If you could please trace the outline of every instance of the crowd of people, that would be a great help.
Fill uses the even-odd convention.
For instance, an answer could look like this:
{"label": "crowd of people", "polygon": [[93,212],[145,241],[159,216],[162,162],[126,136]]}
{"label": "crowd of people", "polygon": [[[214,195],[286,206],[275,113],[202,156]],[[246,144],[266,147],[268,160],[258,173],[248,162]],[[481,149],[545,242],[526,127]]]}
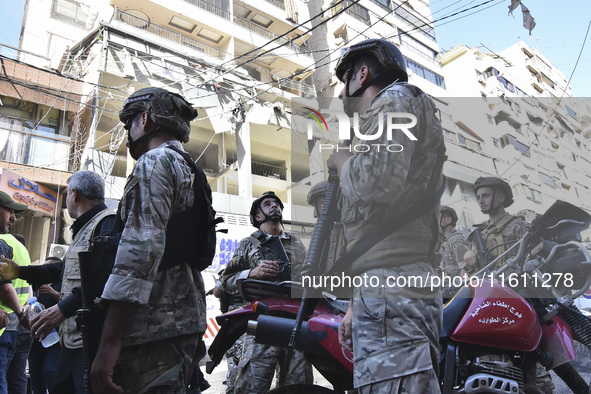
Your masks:
{"label": "crowd of people", "polygon": [[[9,232],[17,214],[27,208],[0,191],[0,252],[4,255],[0,267],[0,323],[6,327],[0,338],[0,393],[21,393],[25,370],[21,351],[28,353],[33,393],[85,393],[91,388],[96,393],[178,393],[203,385],[197,363],[204,355],[202,336],[206,329],[205,287],[199,270],[187,261],[171,261],[165,252],[167,240],[179,236],[167,227],[175,215],[189,213],[206,181],[196,175],[183,152],[197,111],[183,97],[160,88],[145,88],[134,93],[125,101],[119,115],[128,133],[127,149],[136,162],[116,213],[106,207],[102,177],[90,171],[78,171],[68,180],[66,207],[75,221],[72,226],[73,240],[63,260],[48,260],[44,265],[32,266],[25,246]],[[528,223],[504,211],[513,201],[510,186],[499,177],[478,178],[473,188],[482,212],[489,218],[479,229],[486,250],[479,250],[455,228],[459,217],[452,207],[438,205],[443,183],[443,164],[446,159],[442,130],[431,98],[409,82],[404,59],[396,45],[377,38],[353,45],[342,52],[335,73],[345,86],[340,96],[347,115],[358,116],[361,135],[375,135],[382,113],[410,113],[416,120],[410,139],[408,133],[382,133],[374,143],[402,146],[396,154],[384,149],[360,153],[350,149],[336,149],[327,160],[327,168],[338,173],[341,195],[339,202],[341,227],[331,235],[333,260],[373,235],[375,228],[399,220],[405,212],[413,212],[400,227],[376,240],[352,266],[358,272],[376,276],[437,275],[439,269],[451,276],[469,274],[484,268],[527,230]],[[361,393],[438,392],[439,336],[442,318],[442,298],[452,297],[455,289],[369,288],[356,287],[338,332],[341,346],[354,352],[354,386]],[[253,200],[249,218],[256,231],[241,241],[219,278],[214,292],[228,311],[244,304],[237,287],[245,277],[271,281],[297,280],[306,260],[306,249],[299,238],[283,229],[283,201],[271,190]],[[312,367],[301,352],[257,343],[251,335],[244,335],[228,352],[227,393],[262,393],[268,391],[277,372],[277,385],[312,383]],[[92,251],[91,239],[117,236],[118,245],[100,297],[99,307],[106,312],[91,371],[85,371],[84,356],[87,349],[75,315],[85,303],[79,256]],[[30,283],[47,308],[29,322],[25,308]],[[327,186],[325,182],[313,186],[308,199],[316,217],[320,216]],[[38,345],[53,329],[59,329],[60,343],[48,349]],[[349,142],[349,147],[364,141],[356,133]],[[540,386],[549,385],[541,371]]]}

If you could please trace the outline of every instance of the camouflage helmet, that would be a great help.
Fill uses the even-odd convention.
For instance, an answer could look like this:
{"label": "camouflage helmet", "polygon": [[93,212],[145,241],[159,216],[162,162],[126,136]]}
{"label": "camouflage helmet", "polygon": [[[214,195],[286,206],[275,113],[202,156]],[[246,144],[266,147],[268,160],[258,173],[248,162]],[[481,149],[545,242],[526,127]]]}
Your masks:
{"label": "camouflage helmet", "polygon": [[457,223],[458,217],[456,211],[452,208],[448,206],[444,205],[442,205],[440,209],[440,212],[442,215],[445,214],[449,215],[452,219],[452,224],[455,225],[456,221]]}
{"label": "camouflage helmet", "polygon": [[511,186],[507,182],[500,178],[496,177],[479,177],[474,184],[474,193],[476,194],[478,190],[482,187],[490,187],[496,190],[498,190],[505,194],[505,199],[503,203],[503,207],[508,207],[514,203],[513,196]]}
{"label": "camouflage helmet", "polygon": [[307,203],[310,205],[314,205],[315,201],[320,198],[324,198],[327,192],[328,186],[328,181],[325,180],[318,183],[311,187],[311,188],[307,195]]}
{"label": "camouflage helmet", "polygon": [[408,75],[406,69],[406,65],[404,57],[396,45],[384,39],[368,39],[360,42],[342,50],[335,69],[336,75],[340,81],[343,81],[344,76],[353,61],[363,55],[371,55],[375,57],[385,69],[396,72],[399,81],[408,81]]}
{"label": "camouflage helmet", "polygon": [[178,135],[180,140],[184,143],[188,142],[191,129],[190,123],[198,114],[197,110],[179,94],[171,92],[161,88],[151,87],[141,89],[130,95],[124,103],[119,115],[119,119],[126,124],[139,113],[148,111],[153,122],[174,132]]}
{"label": "camouflage helmet", "polygon": [[259,228],[261,224],[268,220],[266,213],[265,215],[266,219],[260,223],[255,217],[262,201],[267,198],[274,198],[282,210],[284,209],[284,205],[278,196],[272,191],[266,191],[258,198],[254,200],[251,206],[250,213],[250,222],[254,227]]}

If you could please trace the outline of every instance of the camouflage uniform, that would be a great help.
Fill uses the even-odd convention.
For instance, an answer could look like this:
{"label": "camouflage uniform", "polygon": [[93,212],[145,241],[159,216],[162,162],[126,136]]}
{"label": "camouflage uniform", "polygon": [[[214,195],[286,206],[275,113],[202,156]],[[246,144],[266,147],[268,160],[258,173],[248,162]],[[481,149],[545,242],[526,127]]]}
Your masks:
{"label": "camouflage uniform", "polygon": [[[518,241],[525,233],[529,228],[529,224],[518,217],[507,213],[494,223],[485,222],[481,228],[482,237],[487,251],[491,251],[488,255],[488,263],[492,261],[506,250],[512,246],[511,242]],[[504,262],[504,260],[491,269],[493,270],[501,266]],[[495,247],[504,243],[508,245]],[[510,254],[515,255],[517,251],[515,251]],[[479,265],[483,263],[479,261]]]}
{"label": "camouflage uniform", "polygon": [[[442,171],[445,150],[440,123],[435,114],[434,104],[420,89],[405,83],[393,83],[382,90],[373,100],[369,109],[359,117],[359,132],[368,135],[377,133],[379,117],[385,118],[387,113],[409,113],[417,116],[417,125],[409,130],[418,140],[414,141],[399,130],[395,130],[389,140],[385,132],[371,144],[400,144],[404,149],[399,152],[389,152],[384,149],[357,153],[342,166],[340,182],[342,193],[341,205],[342,235],[333,234],[336,244],[343,246],[334,251],[335,257],[352,247],[382,224],[409,210],[418,202],[436,193],[442,183]],[[354,364],[354,385],[362,392],[389,392],[397,387],[413,392],[439,392],[436,372],[439,356],[439,335],[441,323],[441,297],[439,289],[432,291],[427,287],[385,287],[354,289],[352,334],[355,357]],[[439,203],[422,215],[379,242],[352,265],[362,267],[373,267],[364,272],[368,275],[396,278],[411,275],[426,278],[435,274],[434,267],[439,265],[441,260],[437,255],[440,238]],[[357,137],[352,140],[352,146],[364,142]]]}
{"label": "camouflage uniform", "polygon": [[[463,260],[463,256],[469,249],[469,243],[463,234],[457,230],[454,230],[449,236],[445,238],[441,248],[442,261],[441,266],[442,273],[451,278],[459,276],[461,271],[465,268],[465,264]],[[444,298],[448,298],[453,296],[457,290],[454,286],[442,288],[442,293]]]}
{"label": "camouflage uniform", "polygon": [[[238,366],[238,373],[234,385],[235,393],[264,393],[270,389],[276,365],[279,364],[282,376],[287,377],[280,384],[312,383],[312,370],[310,365],[306,362],[302,353],[295,350],[289,360],[282,360],[287,352],[285,348],[255,343],[253,336],[244,335],[244,344]],[[238,280],[248,278],[250,270],[258,266],[262,260],[275,260],[274,256],[270,255],[268,250],[260,246],[260,243],[267,239],[268,235],[259,229],[249,237],[241,240],[225,270],[219,288],[224,291],[234,294],[238,292]],[[280,239],[290,262],[293,277],[298,278],[304,263],[306,252],[303,244],[297,237],[285,232],[281,232]]]}
{"label": "camouflage uniform", "polygon": [[[185,211],[191,207],[194,199],[193,178],[190,167],[179,154],[166,146],[182,147],[179,141],[171,140],[145,153],[140,157],[127,181],[121,205],[121,219],[125,224],[112,273],[105,286],[102,298],[112,300],[140,304],[122,339],[122,351],[115,368],[115,373],[121,380],[114,381],[125,387],[137,387],[146,375],[147,368],[144,360],[136,364],[132,361],[149,353],[149,348],[161,348],[157,362],[159,366],[174,365],[159,386],[165,387],[164,392],[174,392],[170,389],[179,385],[187,387],[200,338],[206,328],[204,283],[200,272],[186,264],[180,264],[162,271],[158,269],[164,254],[167,224],[173,213]],[[183,354],[181,363],[179,363],[179,353]],[[158,373],[152,377],[163,374],[161,368]],[[128,389],[134,392],[142,390]]]}

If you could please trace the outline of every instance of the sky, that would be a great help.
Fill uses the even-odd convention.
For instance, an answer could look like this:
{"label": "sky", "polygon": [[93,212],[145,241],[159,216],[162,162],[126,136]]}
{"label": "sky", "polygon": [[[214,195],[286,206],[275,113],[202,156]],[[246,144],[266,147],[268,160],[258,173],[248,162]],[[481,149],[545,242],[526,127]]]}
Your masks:
{"label": "sky", "polygon": [[[436,21],[447,15],[485,2],[487,0],[431,0],[431,9],[435,22],[435,34],[441,50],[447,50],[461,44],[471,47],[479,47],[483,44],[491,50],[497,53],[521,40],[530,46],[535,48],[561,71],[568,80],[575,69],[571,82],[574,97],[591,97],[591,30],[589,33],[578,64],[575,68],[591,19],[591,2],[587,0],[568,0],[564,1],[548,0],[523,0],[523,4],[528,8],[536,23],[530,35],[522,25],[523,21],[520,7],[513,11],[514,17],[507,14],[511,0],[495,0],[483,6],[447,19]],[[487,48],[482,48],[483,52],[488,52]]]}
{"label": "sky", "polygon": [[[549,60],[562,71],[568,80],[574,70],[571,82],[574,97],[591,97],[591,31],[586,42],[578,64],[575,68],[591,18],[591,2],[587,0],[523,0],[537,24],[530,35],[522,25],[522,14],[519,7],[513,12],[514,17],[508,15],[508,6],[512,0],[432,0],[431,9],[435,22],[435,33],[441,50],[447,50],[462,44],[472,47],[484,45],[495,52],[499,52],[520,40],[537,49]],[[0,5],[0,43],[18,47],[18,43],[25,0],[1,0]],[[446,19],[441,18],[467,8],[476,6],[487,1],[487,4]],[[15,52],[2,47],[2,54],[9,55]]]}

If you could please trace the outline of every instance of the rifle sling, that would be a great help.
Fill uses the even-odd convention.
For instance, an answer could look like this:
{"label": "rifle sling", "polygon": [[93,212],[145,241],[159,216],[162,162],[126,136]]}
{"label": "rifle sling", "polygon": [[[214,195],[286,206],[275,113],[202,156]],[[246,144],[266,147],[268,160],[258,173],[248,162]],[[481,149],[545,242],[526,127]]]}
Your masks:
{"label": "rifle sling", "polygon": [[[348,251],[337,260],[328,272],[328,274],[332,274],[338,269],[342,267],[352,267],[350,275],[358,275],[370,269],[384,267],[383,262],[376,266],[366,266],[353,268],[352,264],[380,241],[399,230],[436,206],[440,199],[445,189],[447,177],[443,176],[441,185],[439,189],[436,193],[414,205],[411,209],[399,215],[392,220],[385,222],[374,231],[355,245],[352,249]],[[388,266],[393,266],[390,262]]]}

